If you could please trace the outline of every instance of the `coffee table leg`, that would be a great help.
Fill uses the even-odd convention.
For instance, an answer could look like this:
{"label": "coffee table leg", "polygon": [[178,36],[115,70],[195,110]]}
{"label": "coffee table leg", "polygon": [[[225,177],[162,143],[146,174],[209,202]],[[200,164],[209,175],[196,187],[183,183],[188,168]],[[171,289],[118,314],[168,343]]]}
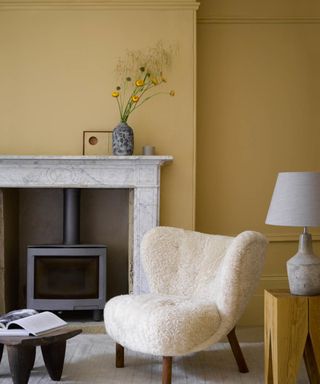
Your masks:
{"label": "coffee table leg", "polygon": [[3,348],[4,348],[3,344],[0,344],[0,363],[1,361],[3,352]]}
{"label": "coffee table leg", "polygon": [[50,344],[41,346],[42,353],[46,368],[52,380],[60,381],[63,369],[65,355],[66,345],[66,341],[60,341],[62,342],[57,342]]}
{"label": "coffee table leg", "polygon": [[7,346],[9,364],[12,378],[14,384],[27,384],[28,382],[31,370],[33,367],[35,359],[35,355],[36,349],[34,346]]}

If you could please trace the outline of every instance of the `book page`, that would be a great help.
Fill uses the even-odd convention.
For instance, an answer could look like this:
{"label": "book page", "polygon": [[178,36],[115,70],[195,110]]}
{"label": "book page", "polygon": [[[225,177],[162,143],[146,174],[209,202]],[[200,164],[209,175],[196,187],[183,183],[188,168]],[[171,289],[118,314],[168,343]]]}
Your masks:
{"label": "book page", "polygon": [[19,327],[23,328],[33,335],[39,335],[55,329],[60,328],[68,324],[63,320],[51,312],[46,311],[38,314],[10,322],[7,327],[9,329]]}
{"label": "book page", "polygon": [[17,309],[19,310],[14,310],[4,314],[0,316],[0,328],[6,328],[6,325],[11,322],[25,317],[31,316],[38,313],[36,310],[32,309]]}
{"label": "book page", "polygon": [[0,331],[0,337],[3,336],[29,336],[30,334],[27,330],[23,329],[9,329],[9,330],[5,328],[1,328]]}

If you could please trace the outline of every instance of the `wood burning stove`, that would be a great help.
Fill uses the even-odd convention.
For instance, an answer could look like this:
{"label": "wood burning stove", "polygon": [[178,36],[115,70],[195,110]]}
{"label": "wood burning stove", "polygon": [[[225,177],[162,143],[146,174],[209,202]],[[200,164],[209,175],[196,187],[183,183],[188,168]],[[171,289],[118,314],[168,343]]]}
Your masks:
{"label": "wood burning stove", "polygon": [[64,194],[63,244],[55,245],[29,245],[27,251],[27,307],[39,310],[93,310],[95,320],[99,319],[106,300],[106,245],[80,244],[80,189],[66,188]]}

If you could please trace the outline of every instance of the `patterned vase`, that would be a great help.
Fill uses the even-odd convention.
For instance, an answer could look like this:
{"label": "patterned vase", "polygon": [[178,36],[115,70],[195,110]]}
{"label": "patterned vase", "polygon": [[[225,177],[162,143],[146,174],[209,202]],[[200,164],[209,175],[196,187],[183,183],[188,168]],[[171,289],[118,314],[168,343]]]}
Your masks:
{"label": "patterned vase", "polygon": [[133,154],[134,144],[134,135],[133,130],[128,124],[124,122],[120,122],[113,130],[112,135],[112,149],[113,155],[119,155],[128,156]]}

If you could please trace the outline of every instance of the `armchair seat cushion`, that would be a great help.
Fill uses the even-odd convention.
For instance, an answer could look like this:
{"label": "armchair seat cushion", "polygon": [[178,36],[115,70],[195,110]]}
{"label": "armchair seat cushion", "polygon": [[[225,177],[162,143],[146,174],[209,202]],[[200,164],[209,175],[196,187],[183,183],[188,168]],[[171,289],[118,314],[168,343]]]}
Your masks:
{"label": "armchair seat cushion", "polygon": [[220,316],[215,304],[198,298],[155,294],[145,294],[141,295],[124,295],[113,298],[105,305],[104,316],[107,332],[116,342],[130,349],[144,353],[171,356],[182,355],[196,350],[215,334],[220,325]]}

